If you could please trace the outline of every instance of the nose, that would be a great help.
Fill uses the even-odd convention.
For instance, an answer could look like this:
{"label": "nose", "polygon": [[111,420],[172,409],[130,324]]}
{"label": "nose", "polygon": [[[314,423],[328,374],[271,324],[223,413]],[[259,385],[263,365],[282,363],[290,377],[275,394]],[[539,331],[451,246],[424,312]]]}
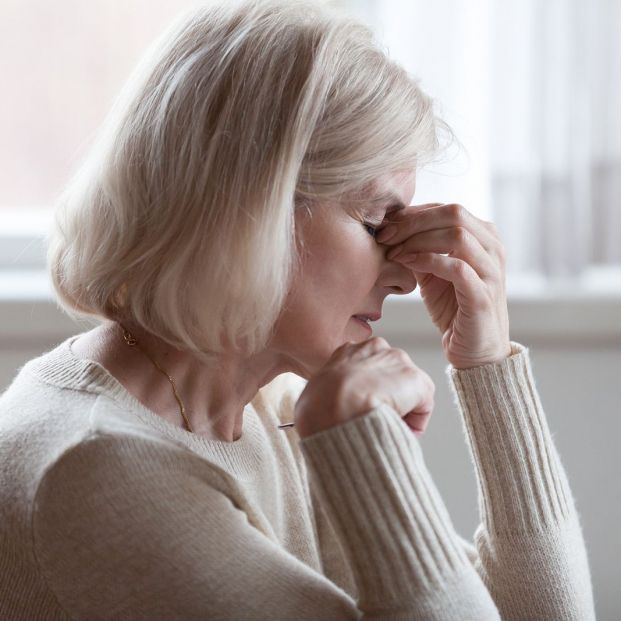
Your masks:
{"label": "nose", "polygon": [[411,293],[417,288],[417,280],[412,271],[403,264],[384,259],[382,269],[379,280],[379,284],[384,287],[389,288],[393,294],[404,295]]}

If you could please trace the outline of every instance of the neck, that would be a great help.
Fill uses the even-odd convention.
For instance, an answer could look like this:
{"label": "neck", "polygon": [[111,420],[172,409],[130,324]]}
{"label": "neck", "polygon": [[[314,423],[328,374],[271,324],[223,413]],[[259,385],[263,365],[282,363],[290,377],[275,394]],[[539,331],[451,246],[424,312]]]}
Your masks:
{"label": "neck", "polygon": [[123,337],[123,331],[118,324],[109,322],[83,335],[72,344],[73,353],[79,357],[93,360],[106,368],[127,390],[147,407],[173,424],[186,427],[170,382],[154,365],[145,352],[173,379],[188,420],[194,433],[225,442],[232,442],[240,438],[242,433],[244,408],[254,397],[260,388],[282,373],[290,370],[283,355],[267,350],[252,357],[242,357],[230,354],[220,355],[208,366],[189,352],[175,348],[153,335],[131,324],[125,326],[136,340],[140,348],[129,346]]}

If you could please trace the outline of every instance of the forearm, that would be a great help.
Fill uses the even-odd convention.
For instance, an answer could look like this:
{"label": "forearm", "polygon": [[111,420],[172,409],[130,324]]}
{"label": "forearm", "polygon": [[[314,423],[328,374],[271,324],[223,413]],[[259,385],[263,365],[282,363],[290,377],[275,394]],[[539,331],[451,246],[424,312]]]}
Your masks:
{"label": "forearm", "polygon": [[594,619],[593,597],[587,555],[575,505],[565,472],[551,437],[532,373],[527,349],[514,342],[512,356],[501,362],[461,371],[448,367],[447,373],[452,384],[476,468],[479,493],[479,506],[482,522],[474,538],[479,555],[477,568],[496,603],[503,619],[542,618],[549,619]]}
{"label": "forearm", "polygon": [[303,439],[301,445],[309,468],[310,478],[343,546],[355,578],[359,594],[358,606],[366,618],[402,619],[499,619],[498,611],[479,576],[461,549],[445,506],[425,466],[418,441],[395,411],[382,405],[365,416]]}

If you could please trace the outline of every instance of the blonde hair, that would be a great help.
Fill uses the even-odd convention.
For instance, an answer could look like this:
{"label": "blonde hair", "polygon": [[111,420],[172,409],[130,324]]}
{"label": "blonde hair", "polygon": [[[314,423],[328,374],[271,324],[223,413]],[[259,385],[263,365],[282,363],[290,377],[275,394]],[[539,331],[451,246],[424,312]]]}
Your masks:
{"label": "blonde hair", "polygon": [[233,346],[252,354],[267,344],[300,260],[295,238],[295,208],[365,187],[386,172],[412,168],[437,151],[439,121],[434,115],[431,101],[420,89],[416,81],[375,43],[369,28],[335,9],[314,1],[247,0],[204,5],[180,16],[149,49],[114,104],[84,162],[56,202],[56,224],[49,238],[48,264],[60,304],[71,314],[134,322],[173,345],[208,357]]}

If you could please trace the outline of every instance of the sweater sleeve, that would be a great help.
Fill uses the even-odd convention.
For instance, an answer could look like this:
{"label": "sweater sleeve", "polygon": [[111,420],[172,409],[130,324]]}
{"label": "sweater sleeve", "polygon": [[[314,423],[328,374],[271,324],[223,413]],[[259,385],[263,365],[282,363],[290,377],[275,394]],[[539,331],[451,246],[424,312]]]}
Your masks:
{"label": "sweater sleeve", "polygon": [[476,472],[481,522],[475,533],[475,546],[464,547],[496,603],[503,620],[532,619],[588,621],[595,618],[591,580],[587,556],[578,516],[567,478],[551,436],[533,377],[528,349],[514,341],[511,356],[500,362],[465,370],[458,370],[449,365],[446,370],[461,417]]}
{"label": "sweater sleeve", "polygon": [[442,500],[425,466],[418,440],[398,414],[390,407],[382,405],[363,416],[303,438],[299,441],[308,467],[310,484],[329,519],[342,546],[356,583],[359,598],[357,604],[366,619],[469,620],[500,620],[496,606],[465,552]]}

